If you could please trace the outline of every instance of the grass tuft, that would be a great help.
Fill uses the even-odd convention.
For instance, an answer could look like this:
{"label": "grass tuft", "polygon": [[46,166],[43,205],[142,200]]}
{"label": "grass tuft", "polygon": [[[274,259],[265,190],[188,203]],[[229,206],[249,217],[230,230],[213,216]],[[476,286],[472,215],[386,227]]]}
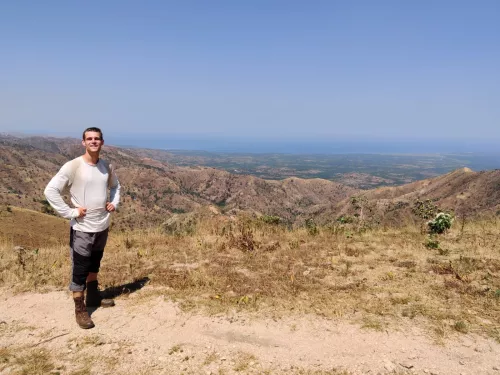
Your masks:
{"label": "grass tuft", "polygon": [[50,354],[47,350],[43,349],[34,349],[15,358],[15,365],[20,368],[13,373],[16,375],[45,375],[51,372],[55,367],[52,361]]}
{"label": "grass tuft", "polygon": [[253,366],[255,366],[257,362],[257,359],[253,354],[241,352],[241,354],[240,352],[235,360],[235,364],[233,368],[233,370],[238,372],[246,370]]}
{"label": "grass tuft", "polygon": [[468,333],[468,328],[467,324],[463,321],[457,321],[453,326],[456,331],[462,333]]}

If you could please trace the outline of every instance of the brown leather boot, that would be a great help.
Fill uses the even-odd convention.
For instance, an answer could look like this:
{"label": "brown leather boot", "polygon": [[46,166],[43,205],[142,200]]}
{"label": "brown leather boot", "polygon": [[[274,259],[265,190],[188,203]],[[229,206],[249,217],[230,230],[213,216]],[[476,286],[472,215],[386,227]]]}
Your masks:
{"label": "brown leather boot", "polygon": [[84,297],[82,296],[80,297],[73,298],[75,303],[75,315],[77,324],[82,328],[85,329],[93,328],[95,326],[89,315],[86,307],[84,301]]}
{"label": "brown leather boot", "polygon": [[98,280],[92,281],[87,283],[86,304],[89,307],[111,307],[115,305],[114,300],[112,299],[106,299],[102,298],[98,289]]}

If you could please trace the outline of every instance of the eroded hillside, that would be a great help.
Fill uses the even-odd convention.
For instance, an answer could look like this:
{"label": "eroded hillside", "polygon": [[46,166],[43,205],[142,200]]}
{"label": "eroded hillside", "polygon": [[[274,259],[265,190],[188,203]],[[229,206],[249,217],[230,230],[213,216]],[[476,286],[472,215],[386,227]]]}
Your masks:
{"label": "eroded hillside", "polygon": [[[217,206],[222,213],[235,214],[242,210],[257,214],[276,215],[290,223],[301,221],[324,212],[330,213],[337,203],[357,192],[356,189],[334,182],[318,179],[307,180],[292,178],[281,181],[266,180],[250,176],[236,175],[216,169],[203,167],[179,167],[149,158],[140,157],[132,151],[113,147],[106,147],[102,156],[114,164],[122,185],[122,202],[120,214],[116,216],[115,224],[122,227],[145,226],[154,226],[164,221],[170,214],[189,212],[201,206],[212,204]],[[0,157],[2,161],[0,168],[0,203],[45,211],[49,210],[43,196],[43,190],[51,177],[65,161],[81,153],[77,140],[61,139],[59,143],[47,138],[47,144],[43,143],[43,137],[17,139],[4,139],[0,146]]]}
{"label": "eroded hillside", "polygon": [[[395,224],[414,223],[418,218],[414,212],[415,202],[428,200],[441,210],[451,210],[460,215],[496,214],[500,209],[500,170],[477,172],[464,168],[442,176],[395,187],[386,187],[370,190],[359,190],[330,180],[290,178],[282,180],[267,180],[251,176],[235,174],[209,167],[181,167],[148,157],[141,156],[139,151],[110,146],[106,146],[102,156],[114,164],[122,184],[122,202],[119,213],[115,216],[114,225],[119,228],[150,227],[160,224],[173,214],[191,212],[203,206],[213,205],[223,214],[234,215],[241,211],[257,215],[276,215],[289,224],[302,225],[308,218],[320,223],[333,222],[342,217],[378,224]],[[18,138],[2,137],[0,143],[0,204],[18,206],[50,213],[51,209],[44,200],[43,188],[64,162],[83,152],[78,140],[37,137]]]}
{"label": "eroded hillside", "polygon": [[453,172],[431,179],[424,180],[397,187],[387,187],[365,191],[357,195],[353,202],[352,198],[343,201],[337,208],[337,214],[342,215],[363,215],[366,220],[373,220],[378,222],[398,224],[411,222],[415,216],[416,203],[421,202],[428,207],[433,206],[439,210],[452,211],[463,219],[471,219],[477,216],[497,216],[500,212],[500,170],[475,172],[467,168],[463,168]]}

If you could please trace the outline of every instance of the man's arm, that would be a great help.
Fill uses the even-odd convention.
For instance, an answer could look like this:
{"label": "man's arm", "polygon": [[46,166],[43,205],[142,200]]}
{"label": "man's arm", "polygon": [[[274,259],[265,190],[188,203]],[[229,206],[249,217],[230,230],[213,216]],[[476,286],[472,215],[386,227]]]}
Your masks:
{"label": "man's arm", "polygon": [[107,211],[111,212],[116,210],[118,206],[120,200],[120,196],[121,186],[117,177],[116,173],[115,173],[113,168],[111,168],[110,200],[111,201],[107,203],[106,207]]}
{"label": "man's arm", "polygon": [[64,165],[48,184],[44,191],[45,196],[47,200],[56,212],[63,217],[67,219],[73,219],[85,215],[85,208],[72,208],[67,205],[62,198],[61,193],[63,189],[67,186],[71,174],[70,161]]}

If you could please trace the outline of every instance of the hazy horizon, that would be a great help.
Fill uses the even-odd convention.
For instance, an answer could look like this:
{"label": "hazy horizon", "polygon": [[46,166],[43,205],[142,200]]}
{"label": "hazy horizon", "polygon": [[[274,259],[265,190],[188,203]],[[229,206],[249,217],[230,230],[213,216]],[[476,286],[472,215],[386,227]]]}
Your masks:
{"label": "hazy horizon", "polygon": [[121,137],[110,135],[107,139],[117,145],[144,148],[172,149],[183,150],[196,150],[212,152],[226,152],[235,153],[239,152],[252,153],[289,153],[296,154],[319,153],[329,154],[350,153],[417,153],[421,154],[430,153],[498,153],[498,143],[494,142],[463,140],[431,140],[395,139],[375,140],[350,138],[332,139],[288,139],[282,140],[274,139],[270,140],[242,138],[224,138],[216,137],[194,138],[176,137],[172,138],[164,137],[144,139]]}
{"label": "hazy horizon", "polygon": [[[242,153],[327,154],[367,153],[382,154],[478,153],[500,154],[497,141],[493,140],[455,139],[435,139],[431,140],[415,139],[371,139],[359,137],[339,137],[332,139],[321,139],[305,138],[300,140],[288,138],[280,139],[267,139],[236,137],[231,138],[212,135],[193,137],[182,135],[172,135],[168,136],[159,134],[154,137],[139,134],[134,137],[107,132],[103,129],[106,144],[123,147],[160,149],[167,150]],[[63,138],[67,137],[79,139],[80,133],[65,132],[57,133],[3,131],[3,133],[21,137],[28,136],[43,136]]]}

